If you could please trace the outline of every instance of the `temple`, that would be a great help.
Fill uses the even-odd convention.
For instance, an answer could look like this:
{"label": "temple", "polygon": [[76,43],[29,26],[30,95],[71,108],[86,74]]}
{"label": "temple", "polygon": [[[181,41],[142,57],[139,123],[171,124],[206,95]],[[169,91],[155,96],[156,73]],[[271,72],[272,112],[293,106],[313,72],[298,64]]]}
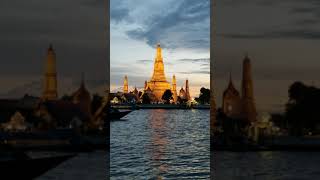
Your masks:
{"label": "temple", "polygon": [[91,115],[91,96],[85,85],[84,75],[82,75],[81,83],[79,89],[72,94],[72,100],[74,104],[78,104],[81,110],[88,115]]}
{"label": "temple", "polygon": [[222,108],[223,113],[227,116],[233,118],[239,118],[247,120],[248,122],[252,122],[256,121],[257,114],[254,100],[253,87],[253,83],[251,71],[251,63],[249,58],[247,54],[243,61],[243,67],[242,82],[241,86],[242,86],[241,96],[240,98],[240,93],[238,91],[234,86],[232,79],[231,74],[230,75],[229,83],[228,86],[223,93]]}
{"label": "temple", "polygon": [[164,92],[169,89],[169,90],[171,89],[170,84],[166,79],[164,69],[164,65],[162,55],[162,50],[160,46],[160,44],[158,44],[157,47],[157,51],[154,63],[154,67],[153,74],[151,79],[147,84],[147,85],[151,90],[155,96],[158,101],[160,101]]}
{"label": "temple", "polygon": [[45,75],[44,82],[44,89],[42,98],[45,100],[56,100],[58,97],[57,86],[57,82],[56,63],[56,56],[53,48],[51,44],[50,45],[47,52],[47,58]]}
{"label": "temple", "polygon": [[231,72],[230,74],[229,83],[227,88],[224,90],[223,94],[222,109],[225,114],[229,117],[239,117],[241,113],[241,101],[240,94],[236,88],[234,86],[232,79]]}
{"label": "temple", "polygon": [[[162,55],[162,50],[160,44],[157,44],[156,49],[156,56],[155,56],[153,72],[151,79],[149,81],[145,81],[143,89],[140,93],[136,87],[133,91],[129,91],[128,82],[128,77],[126,76],[124,77],[123,88],[123,95],[127,102],[143,102],[143,96],[147,95],[151,102],[149,103],[159,103],[163,102],[162,97],[166,90],[170,90],[172,93],[172,98],[170,103],[178,103],[179,100],[185,102],[191,100],[191,96],[189,90],[189,82],[190,81],[186,80],[185,89],[180,90],[178,96],[177,89],[177,82],[176,77],[177,76],[173,75],[171,84],[166,78],[165,73],[164,63]],[[118,100],[114,100],[115,103]]]}

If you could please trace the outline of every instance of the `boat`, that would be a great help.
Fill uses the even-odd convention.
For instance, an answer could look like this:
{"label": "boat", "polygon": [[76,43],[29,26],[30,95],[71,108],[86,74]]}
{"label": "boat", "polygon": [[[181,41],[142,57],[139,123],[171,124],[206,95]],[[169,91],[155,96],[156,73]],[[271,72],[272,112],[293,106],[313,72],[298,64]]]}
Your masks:
{"label": "boat", "polygon": [[27,179],[25,180],[33,179],[40,176],[51,169],[56,167],[63,162],[75,156],[75,154],[54,155],[50,155],[37,157],[32,157],[25,152],[1,151],[0,154],[0,179]]}
{"label": "boat", "polygon": [[108,120],[118,120],[130,113],[132,112],[131,110],[123,111],[119,111],[119,110],[114,108],[110,108],[109,110],[109,114],[107,115],[109,115]]}

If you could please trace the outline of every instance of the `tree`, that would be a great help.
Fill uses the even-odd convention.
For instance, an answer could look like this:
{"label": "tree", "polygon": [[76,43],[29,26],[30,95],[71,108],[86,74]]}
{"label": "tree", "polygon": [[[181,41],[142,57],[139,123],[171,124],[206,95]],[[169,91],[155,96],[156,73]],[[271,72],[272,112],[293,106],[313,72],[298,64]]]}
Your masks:
{"label": "tree", "polygon": [[296,135],[302,135],[308,132],[316,132],[316,125],[320,124],[319,119],[320,119],[319,115],[319,111],[318,104],[320,100],[320,89],[312,86],[307,86],[300,82],[294,82],[289,88],[288,92],[289,100],[286,106],[285,118],[289,124],[289,129],[291,134]]}
{"label": "tree", "polygon": [[142,103],[145,104],[150,104],[151,102],[151,100],[148,94],[146,93],[145,92],[142,96]]}
{"label": "tree", "polygon": [[200,94],[198,99],[196,100],[201,104],[209,104],[210,102],[210,89],[207,89],[203,87],[200,89]]}
{"label": "tree", "polygon": [[173,97],[173,92],[172,94],[171,90],[167,89],[163,94],[162,96],[162,100],[164,100],[166,104],[170,104],[170,100],[173,99],[172,95]]}

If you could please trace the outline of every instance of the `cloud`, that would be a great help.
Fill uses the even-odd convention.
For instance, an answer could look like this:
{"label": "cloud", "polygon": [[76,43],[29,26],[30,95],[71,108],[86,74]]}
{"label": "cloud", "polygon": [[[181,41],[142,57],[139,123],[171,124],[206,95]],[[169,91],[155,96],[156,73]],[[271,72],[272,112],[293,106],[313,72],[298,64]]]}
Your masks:
{"label": "cloud", "polygon": [[[181,48],[209,49],[209,40],[210,0],[200,0],[194,1],[184,0],[173,9],[175,6],[173,5],[171,11],[166,13],[167,14],[160,13],[152,16],[141,25],[141,27],[132,29],[126,32],[129,37],[138,40],[144,41],[152,47],[160,41],[164,48],[172,49]],[[154,11],[155,9],[149,10]]]}
{"label": "cloud", "polygon": [[110,18],[112,22],[116,22],[117,23],[122,21],[129,17],[129,9],[121,7],[112,7],[110,10]]}
{"label": "cloud", "polygon": [[142,64],[149,63],[153,63],[153,60],[136,60],[136,62],[140,64],[141,62]]}
{"label": "cloud", "polygon": [[300,29],[296,30],[287,30],[270,32],[260,33],[253,33],[249,34],[239,33],[240,34],[232,33],[218,34],[218,36],[220,36],[224,38],[237,39],[320,39],[320,33],[319,31],[304,29]]}
{"label": "cloud", "polygon": [[195,59],[180,59],[177,61],[185,62],[200,63],[210,63],[210,58],[197,58]]}
{"label": "cloud", "polygon": [[210,70],[194,70],[190,71],[181,71],[176,74],[210,74]]}
{"label": "cloud", "polygon": [[49,43],[52,43],[57,55],[57,69],[58,77],[62,78],[66,76],[79,74],[84,71],[91,75],[98,73],[100,75],[105,76],[107,64],[105,54],[106,50],[105,27],[105,9],[103,5],[103,1],[91,1],[87,0],[71,1],[60,0],[52,1],[24,1],[12,0],[1,3],[0,10],[0,40],[1,58],[0,75],[5,76],[23,75],[26,76],[31,75],[39,77],[40,80],[43,76],[47,50]]}

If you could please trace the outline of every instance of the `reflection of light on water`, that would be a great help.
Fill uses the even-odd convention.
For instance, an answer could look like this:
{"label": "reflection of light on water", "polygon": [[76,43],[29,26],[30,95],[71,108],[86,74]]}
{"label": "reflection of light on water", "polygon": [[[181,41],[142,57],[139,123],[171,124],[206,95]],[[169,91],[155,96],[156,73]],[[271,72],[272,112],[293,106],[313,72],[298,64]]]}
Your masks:
{"label": "reflection of light on water", "polygon": [[264,159],[272,159],[274,154],[272,151],[262,151],[258,153],[260,154],[259,155]]}
{"label": "reflection of light on water", "polygon": [[197,110],[166,110],[160,109],[144,110],[133,111],[128,117],[129,121],[121,122],[111,123],[110,152],[111,163],[110,172],[114,180],[131,179],[205,179],[209,179],[209,169],[210,165],[209,150],[209,111]]}
{"label": "reflection of light on water", "polygon": [[151,145],[152,143],[151,150],[151,158],[153,162],[158,170],[158,172],[156,172],[157,176],[157,179],[162,179],[161,173],[162,174],[168,171],[168,165],[162,161],[166,150],[166,145],[168,144],[168,140],[166,136],[167,134],[168,128],[166,128],[166,119],[163,113],[164,110],[160,109],[158,109],[152,113],[152,117],[150,121],[151,131]]}

